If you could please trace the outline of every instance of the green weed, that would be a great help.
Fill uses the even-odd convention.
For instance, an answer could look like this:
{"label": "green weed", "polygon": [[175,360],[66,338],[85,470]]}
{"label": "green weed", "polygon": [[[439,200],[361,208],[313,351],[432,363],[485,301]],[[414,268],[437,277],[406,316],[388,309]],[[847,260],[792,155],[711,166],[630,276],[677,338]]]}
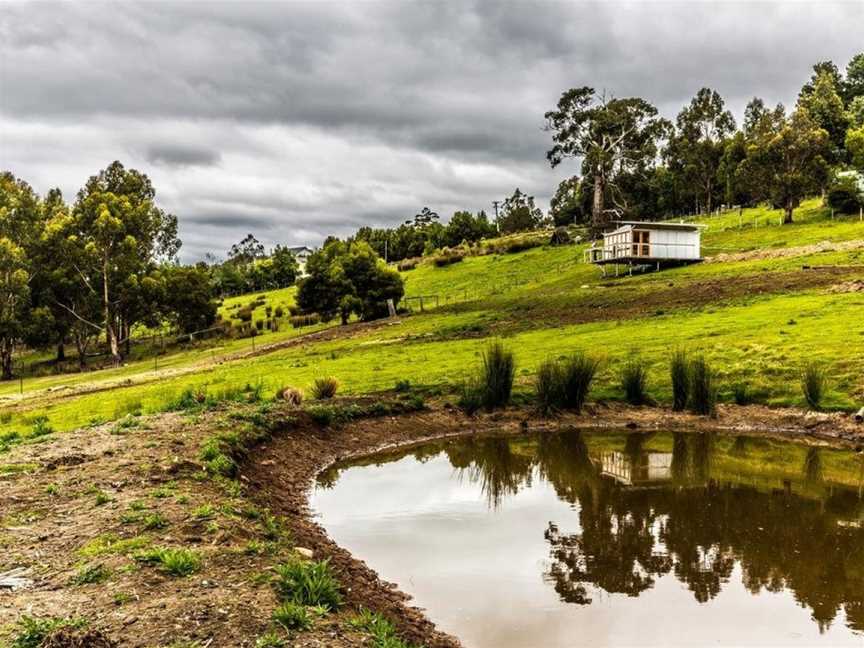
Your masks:
{"label": "green weed", "polygon": [[133,558],[140,563],[158,566],[163,571],[169,574],[182,577],[190,575],[200,570],[202,566],[202,560],[198,553],[192,550],[181,548],[174,548],[156,547],[149,550],[136,554]]}
{"label": "green weed", "polygon": [[306,606],[290,600],[281,604],[273,613],[272,617],[275,622],[287,629],[304,631],[310,629],[313,623],[313,618]]}
{"label": "green weed", "polygon": [[331,572],[328,561],[310,562],[296,560],[276,566],[275,587],[284,600],[290,601],[305,606],[325,606],[332,610],[338,609],[342,603],[339,584]]}

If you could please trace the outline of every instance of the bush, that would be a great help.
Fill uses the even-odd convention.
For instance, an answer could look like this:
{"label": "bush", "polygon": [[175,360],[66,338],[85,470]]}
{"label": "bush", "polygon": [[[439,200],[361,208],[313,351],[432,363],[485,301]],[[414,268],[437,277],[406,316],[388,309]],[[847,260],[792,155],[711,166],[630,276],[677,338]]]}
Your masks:
{"label": "bush", "polygon": [[433,258],[433,262],[436,267],[441,267],[453,264],[462,261],[464,257],[464,254],[456,250],[445,249],[438,255]]}
{"label": "bush", "polygon": [[305,606],[291,601],[287,601],[277,608],[272,615],[273,621],[289,630],[298,630],[302,631],[311,628],[313,620],[312,616]]}
{"label": "bush", "polygon": [[858,188],[856,180],[852,175],[839,178],[829,188],[827,196],[827,202],[829,206],[841,213],[847,213],[852,214],[858,212],[864,202]]}
{"label": "bush", "polygon": [[301,405],[303,401],[303,393],[300,389],[292,387],[284,387],[277,391],[276,395],[277,399],[285,401],[289,406],[297,407]]}
{"label": "bush", "polygon": [[553,413],[563,406],[564,396],[564,372],[561,363],[555,360],[546,360],[538,368],[535,379],[535,393],[539,411],[545,415]]}
{"label": "bush", "polygon": [[826,375],[822,366],[814,362],[806,364],[801,375],[801,388],[806,402],[809,407],[814,410],[820,409],[826,386]]}
{"label": "bush", "polygon": [[515,373],[515,359],[513,353],[506,348],[502,342],[494,341],[482,353],[481,383],[483,396],[483,405],[488,409],[507,405],[510,400]]}
{"label": "bush", "polygon": [[626,400],[629,404],[638,406],[645,404],[649,401],[646,389],[648,371],[645,363],[639,356],[632,356],[625,364],[621,373],[621,380]]}
{"label": "bush", "polygon": [[417,266],[419,262],[419,258],[407,258],[409,259],[404,259],[398,263],[397,267],[400,272],[404,272],[412,270]]}
{"label": "bush", "polygon": [[600,361],[579,352],[567,358],[563,363],[564,382],[563,387],[563,406],[580,413],[587,399],[592,384],[600,365]]}
{"label": "bush", "polygon": [[284,315],[284,310],[281,306],[277,306],[275,309],[274,314],[276,318],[282,318]]}
{"label": "bush", "polygon": [[239,310],[238,310],[236,314],[238,319],[239,319],[243,322],[251,322],[253,314],[253,310],[249,307],[245,307]]}
{"label": "bush", "polygon": [[264,320],[259,320],[255,321],[255,326],[258,332],[259,332],[263,331],[265,324]]}
{"label": "bush", "polygon": [[682,411],[686,408],[689,396],[690,388],[690,375],[687,353],[683,350],[678,350],[673,353],[670,362],[670,369],[673,397],[673,411]]}
{"label": "bush", "polygon": [[311,326],[319,323],[321,320],[320,316],[316,313],[311,313],[309,314],[292,316],[289,321],[294,328],[301,328],[305,326]]}
{"label": "bush", "polygon": [[39,437],[49,435],[55,432],[50,424],[47,416],[37,416],[32,421],[31,437]]}
{"label": "bush", "polygon": [[744,382],[739,382],[733,385],[732,391],[733,399],[736,405],[742,406],[750,404],[754,402],[754,396],[750,389],[748,384]]}
{"label": "bush", "polygon": [[483,390],[479,383],[476,379],[464,381],[459,387],[459,394],[458,405],[466,414],[473,415],[483,407]]}
{"label": "bush", "polygon": [[339,387],[339,383],[337,379],[333,377],[323,377],[315,379],[310,391],[313,398],[317,400],[322,400],[329,399],[335,396]]}
{"label": "bush", "polygon": [[703,416],[714,415],[716,411],[717,392],[713,372],[704,357],[698,355],[690,364],[690,408],[693,413]]}
{"label": "bush", "polygon": [[329,561],[316,562],[294,561],[276,566],[276,572],[275,587],[284,600],[307,606],[324,606],[331,610],[337,610],[342,604],[339,584],[331,573]]}

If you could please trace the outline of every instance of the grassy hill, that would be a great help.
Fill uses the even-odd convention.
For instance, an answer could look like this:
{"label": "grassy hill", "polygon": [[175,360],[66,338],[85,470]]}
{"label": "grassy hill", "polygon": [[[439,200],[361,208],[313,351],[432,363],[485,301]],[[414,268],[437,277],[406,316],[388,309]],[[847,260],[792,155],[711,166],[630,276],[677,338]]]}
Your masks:
{"label": "grassy hill", "polygon": [[[90,373],[40,377],[26,381],[21,395],[18,384],[0,384],[0,434],[30,435],[36,425],[61,430],[169,408],[186,390],[233,395],[247,387],[269,395],[287,385],[305,387],[319,375],[337,376],[344,392],[359,393],[392,388],[399,380],[451,389],[473,368],[487,339],[501,337],[515,351],[518,363],[517,391],[529,392],[535,369],[544,359],[584,349],[603,358],[603,368],[593,398],[621,398],[618,376],[622,363],[635,354],[650,363],[649,390],[660,402],[669,399],[668,356],[678,346],[704,354],[719,373],[722,397],[730,400],[733,385],[744,382],[764,403],[780,405],[801,404],[798,374],[803,364],[814,359],[825,364],[831,383],[827,406],[850,409],[864,399],[861,360],[864,356],[864,292],[857,292],[852,280],[864,277],[864,225],[855,218],[835,219],[813,199],[797,210],[795,224],[780,227],[780,211],[753,209],[706,218],[703,244],[708,260],[702,264],[630,277],[603,277],[598,269],[582,262],[584,244],[536,247],[523,252],[473,256],[441,268],[427,261],[404,273],[407,303],[416,308],[418,296],[438,296],[438,309],[425,299],[424,311],[393,322],[338,328],[314,340],[297,336],[307,331],[285,327],[258,337],[254,354],[249,339],[230,340],[180,351],[152,360],[133,361],[123,367]],[[254,311],[252,321],[266,317],[265,306],[288,308],[293,301],[293,288],[270,292]],[[256,300],[257,294],[227,299],[220,309],[225,317]]]}

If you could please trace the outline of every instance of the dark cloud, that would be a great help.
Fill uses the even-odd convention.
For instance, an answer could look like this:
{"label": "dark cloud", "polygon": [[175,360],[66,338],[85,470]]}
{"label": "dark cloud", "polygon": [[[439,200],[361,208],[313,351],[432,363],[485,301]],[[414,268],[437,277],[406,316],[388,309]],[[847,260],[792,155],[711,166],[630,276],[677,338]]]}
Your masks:
{"label": "dark cloud", "polygon": [[[0,18],[0,165],[32,181],[41,191],[59,183],[70,196],[88,176],[117,157],[150,173],[167,208],[179,215],[186,253],[208,243],[225,248],[236,231],[256,229],[271,242],[315,243],[329,233],[345,234],[360,223],[398,223],[427,203],[443,214],[458,207],[480,209],[519,186],[545,203],[560,178],[576,167],[550,170],[543,157],[549,143],[541,117],[568,87],[587,85],[621,96],[644,96],[670,118],[704,85],[716,88],[739,117],[750,96],[791,104],[815,61],[832,58],[842,66],[862,45],[864,2],[812,3],[655,2],[542,3],[520,2],[415,3],[395,2],[341,3],[4,3]],[[213,227],[212,238],[199,233]]]}
{"label": "dark cloud", "polygon": [[151,164],[173,166],[209,166],[217,164],[221,157],[219,151],[181,144],[155,144],[148,147],[144,157]]}

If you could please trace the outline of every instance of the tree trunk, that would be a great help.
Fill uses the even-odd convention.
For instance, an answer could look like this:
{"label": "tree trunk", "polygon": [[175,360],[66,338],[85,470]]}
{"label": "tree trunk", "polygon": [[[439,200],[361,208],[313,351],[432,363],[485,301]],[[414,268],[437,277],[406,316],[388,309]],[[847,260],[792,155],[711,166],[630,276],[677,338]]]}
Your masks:
{"label": "tree trunk", "polygon": [[66,359],[65,348],[65,344],[63,340],[57,343],[56,361],[57,363],[64,362]]}
{"label": "tree trunk", "polygon": [[12,357],[13,345],[11,339],[3,339],[0,343],[0,374],[2,374],[2,380],[10,380],[13,378],[12,363]]}
{"label": "tree trunk", "polygon": [[108,266],[107,261],[103,261],[103,306],[106,334],[106,339],[114,365],[119,366],[122,358],[120,354],[118,338],[110,307],[108,283]]}
{"label": "tree trunk", "polygon": [[78,357],[79,368],[82,370],[86,367],[86,359],[87,343],[84,335],[76,334],[74,338]]}
{"label": "tree trunk", "polygon": [[793,224],[793,216],[794,204],[792,200],[788,200],[784,209],[785,213],[783,223],[786,224]]}
{"label": "tree trunk", "polygon": [[604,198],[605,180],[602,174],[595,174],[594,179],[592,213],[592,228],[595,234],[599,233],[606,226],[606,219],[604,211]]}

